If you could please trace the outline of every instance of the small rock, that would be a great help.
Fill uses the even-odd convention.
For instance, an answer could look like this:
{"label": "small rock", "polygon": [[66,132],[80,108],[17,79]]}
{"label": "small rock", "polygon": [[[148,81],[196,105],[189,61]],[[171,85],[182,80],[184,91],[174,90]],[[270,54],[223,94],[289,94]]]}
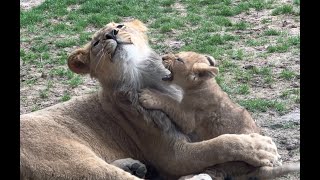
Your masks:
{"label": "small rock", "polygon": [[281,124],[274,124],[269,127],[272,129],[278,129],[283,127],[283,125]]}
{"label": "small rock", "polygon": [[293,82],[295,83],[291,84],[291,86],[296,88],[300,87],[300,84],[297,82]]}
{"label": "small rock", "polygon": [[248,64],[250,65],[246,65],[242,67],[245,69],[253,69],[254,67],[255,66]]}
{"label": "small rock", "polygon": [[288,22],[287,21],[283,21],[282,26],[283,27],[287,26],[288,24]]}
{"label": "small rock", "polygon": [[299,144],[291,144],[287,146],[286,149],[290,151],[298,148],[299,146]]}
{"label": "small rock", "polygon": [[47,78],[47,74],[46,74],[43,72],[42,71],[41,78],[47,79],[45,78]]}

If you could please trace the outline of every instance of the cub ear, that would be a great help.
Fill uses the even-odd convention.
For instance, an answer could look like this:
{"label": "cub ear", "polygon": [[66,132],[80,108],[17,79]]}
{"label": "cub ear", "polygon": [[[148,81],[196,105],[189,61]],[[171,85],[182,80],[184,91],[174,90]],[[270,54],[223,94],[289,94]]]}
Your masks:
{"label": "cub ear", "polygon": [[205,56],[209,62],[210,64],[210,66],[217,66],[217,62],[216,61],[213,57],[209,55],[205,55]]}
{"label": "cub ear", "polygon": [[89,61],[89,52],[88,50],[84,48],[81,48],[74,51],[69,55],[68,60],[68,66],[70,70],[78,74],[86,74],[90,72]]}
{"label": "cub ear", "polygon": [[145,26],[145,24],[140,21],[141,20],[135,19],[129,22],[128,23],[134,26],[138,29],[143,32],[145,32],[149,29]]}
{"label": "cub ear", "polygon": [[195,63],[192,70],[194,74],[199,78],[197,79],[205,80],[213,78],[218,74],[219,70],[217,67],[209,66],[208,64],[204,63]]}

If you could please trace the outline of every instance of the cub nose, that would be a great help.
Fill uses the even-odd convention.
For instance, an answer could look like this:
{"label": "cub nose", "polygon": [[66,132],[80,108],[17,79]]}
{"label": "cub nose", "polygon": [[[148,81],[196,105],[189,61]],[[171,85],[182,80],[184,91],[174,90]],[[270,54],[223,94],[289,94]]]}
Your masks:
{"label": "cub nose", "polygon": [[114,30],[116,29],[113,30],[105,35],[106,39],[115,39],[115,37],[118,33],[118,30]]}

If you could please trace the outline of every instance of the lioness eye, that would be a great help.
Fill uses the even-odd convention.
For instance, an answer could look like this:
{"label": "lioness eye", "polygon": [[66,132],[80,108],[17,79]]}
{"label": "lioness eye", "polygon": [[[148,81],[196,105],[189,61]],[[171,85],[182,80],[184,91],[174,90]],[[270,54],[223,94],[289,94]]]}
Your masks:
{"label": "lioness eye", "polygon": [[175,59],[180,62],[184,63],[184,61],[180,58]]}
{"label": "lioness eye", "polygon": [[117,28],[121,28],[125,25],[117,25],[116,29]]}
{"label": "lioness eye", "polygon": [[94,46],[98,45],[99,41],[100,40],[96,41],[93,45]]}

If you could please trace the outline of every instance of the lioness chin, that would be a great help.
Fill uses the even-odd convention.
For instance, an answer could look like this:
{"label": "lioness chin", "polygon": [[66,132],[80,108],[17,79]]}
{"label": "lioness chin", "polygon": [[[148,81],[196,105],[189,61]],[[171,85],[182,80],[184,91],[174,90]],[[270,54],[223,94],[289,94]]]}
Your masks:
{"label": "lioness chin", "polygon": [[[219,87],[214,78],[218,74],[219,70],[215,65],[216,63],[213,57],[193,52],[181,52],[177,54],[167,54],[162,57],[164,66],[171,71],[171,74],[162,78],[172,84],[178,85],[184,91],[182,100],[178,101],[165,94],[152,89],[144,89],[140,95],[139,100],[143,106],[149,109],[155,109],[164,111],[177,125],[186,134],[192,134],[192,141],[201,141],[211,139],[219,136],[223,134],[240,134],[259,133],[259,129],[247,110],[237,104],[232,102],[228,95]],[[286,165],[279,167],[271,167],[255,168],[246,164],[238,162],[234,163],[216,165],[215,168],[227,173],[222,173],[224,178],[237,175],[244,179],[251,178],[257,178],[270,179],[290,172],[299,171],[299,164]]]}
{"label": "lioness chin", "polygon": [[208,167],[218,164],[233,161],[243,161],[255,166],[271,166],[279,160],[276,151],[276,147],[270,138],[256,134],[244,135],[235,135],[229,134],[220,136],[216,138],[196,143],[190,143],[188,136],[180,132],[166,115],[162,111],[145,109],[138,103],[138,92],[144,88],[153,88],[176,99],[181,98],[181,92],[176,88],[162,82],[161,77],[170,73],[162,64],[161,58],[149,47],[146,33],[147,29],[143,23],[137,20],[123,23],[110,23],[96,33],[90,42],[83,47],[72,52],[68,59],[68,66],[74,72],[80,74],[89,74],[94,78],[98,79],[102,88],[99,93],[75,98],[63,103],[28,114],[21,115],[20,128],[20,165],[21,179],[136,179],[138,178],[111,164],[113,161],[129,157],[154,166],[165,178],[176,178],[183,175],[201,172]]}

